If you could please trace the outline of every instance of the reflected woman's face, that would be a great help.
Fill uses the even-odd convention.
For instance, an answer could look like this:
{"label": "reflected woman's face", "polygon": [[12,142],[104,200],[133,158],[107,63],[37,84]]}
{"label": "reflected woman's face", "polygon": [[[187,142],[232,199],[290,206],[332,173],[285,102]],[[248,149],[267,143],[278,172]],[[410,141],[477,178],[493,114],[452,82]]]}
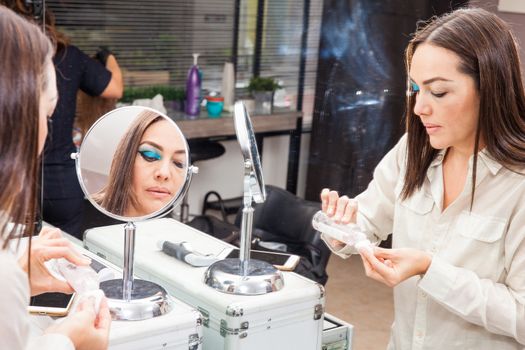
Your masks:
{"label": "reflected woman's face", "polygon": [[157,211],[169,203],[179,190],[184,180],[186,165],[186,157],[184,141],[180,136],[176,127],[166,120],[161,120],[154,123],[147,128],[141,139],[133,168],[132,185],[132,195],[136,203],[136,207],[129,208],[125,214],[127,216],[144,216]]}

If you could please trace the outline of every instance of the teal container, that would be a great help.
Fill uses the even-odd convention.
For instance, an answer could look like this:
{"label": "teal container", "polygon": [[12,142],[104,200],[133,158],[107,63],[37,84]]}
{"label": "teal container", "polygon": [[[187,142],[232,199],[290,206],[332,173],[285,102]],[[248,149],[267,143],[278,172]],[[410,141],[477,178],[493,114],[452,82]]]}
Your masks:
{"label": "teal container", "polygon": [[224,97],[208,96],[206,98],[207,102],[206,107],[208,113],[208,117],[213,118],[219,118],[221,115],[224,105]]}

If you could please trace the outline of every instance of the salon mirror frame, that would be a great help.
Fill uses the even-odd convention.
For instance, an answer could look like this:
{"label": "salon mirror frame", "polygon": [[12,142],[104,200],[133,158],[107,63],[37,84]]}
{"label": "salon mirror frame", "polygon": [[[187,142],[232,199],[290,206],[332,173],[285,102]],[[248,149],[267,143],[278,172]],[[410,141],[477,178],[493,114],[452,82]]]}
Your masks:
{"label": "salon mirror frame", "polygon": [[[189,146],[182,132],[175,122],[163,113],[148,107],[136,106],[127,106],[112,110],[97,120],[91,127],[86,134],[77,153],[71,154],[75,161],[76,171],[82,190],[92,205],[102,213],[114,219],[127,222],[124,226],[124,248],[123,277],[102,282],[100,286],[108,298],[108,304],[113,320],[131,321],[142,320],[163,315],[172,309],[169,297],[164,288],[156,283],[139,279],[135,280],[133,272],[136,227],[134,222],[159,217],[168,213],[183,199],[191,183],[192,176],[199,169],[190,164]],[[185,149],[185,169],[184,182],[170,201],[158,210],[152,213],[138,217],[127,217],[110,212],[97,203],[87,189],[82,172],[82,152],[90,135],[106,120],[116,113],[126,113],[126,110],[137,112],[135,116],[119,139],[119,143],[142,111],[150,111],[170,122],[176,129],[178,134],[182,139]],[[116,156],[113,152],[111,160]],[[107,138],[102,140],[107,142]]]}
{"label": "salon mirror frame", "polygon": [[243,103],[237,102],[234,107],[234,124],[237,138],[245,162],[251,162],[251,169],[254,173],[250,180],[250,188],[251,194],[255,203],[263,203],[266,198],[266,193],[265,186],[262,174],[262,168],[257,147],[257,143],[254,134],[248,111]]}
{"label": "salon mirror frame", "polygon": [[234,122],[237,138],[243,157],[244,178],[243,183],[243,207],[242,212],[239,259],[222,259],[209,266],[204,275],[204,283],[215,290],[225,293],[240,295],[260,295],[281,290],[284,286],[284,279],[282,273],[269,263],[254,259],[250,259],[251,241],[253,226],[253,211],[252,202],[261,203],[265,201],[266,195],[262,173],[262,169],[251,120],[248,112],[242,101],[237,101],[234,108]]}
{"label": "salon mirror frame", "polygon": [[[175,122],[163,113],[149,107],[135,106],[120,107],[109,112],[102,116],[91,126],[86,134],[83,138],[81,145],[77,152],[71,155],[75,160],[76,172],[82,190],[86,197],[95,208],[104,214],[114,219],[125,222],[136,222],[161,217],[167,214],[172,210],[180,203],[190,187],[192,175],[197,172],[197,168],[190,164],[189,146],[187,141],[182,132]],[[82,172],[82,151],[85,150],[85,142],[97,127],[100,126],[101,122],[115,113],[124,111],[125,109],[132,110],[148,110],[156,113],[174,126],[184,142],[186,152],[185,157],[186,168],[182,185],[178,191],[168,203],[158,210],[149,214],[137,217],[129,217],[116,214],[109,211],[104,208],[93,199],[93,194],[89,194],[85,184]]]}

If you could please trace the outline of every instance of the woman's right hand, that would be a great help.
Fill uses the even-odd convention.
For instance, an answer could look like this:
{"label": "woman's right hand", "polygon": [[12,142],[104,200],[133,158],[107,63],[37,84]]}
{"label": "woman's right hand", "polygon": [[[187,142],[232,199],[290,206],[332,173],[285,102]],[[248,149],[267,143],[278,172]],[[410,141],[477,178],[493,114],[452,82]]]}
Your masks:
{"label": "woman's right hand", "polygon": [[[343,224],[356,223],[357,207],[357,202],[345,195],[340,197],[337,191],[335,191],[325,188],[321,191],[320,198],[321,196],[322,211],[326,213],[328,217],[332,217],[335,222]],[[327,237],[327,242],[334,250],[339,250],[347,244],[343,242]]]}
{"label": "woman's right hand", "polygon": [[[63,237],[61,232],[58,228],[43,227],[37,239],[34,239],[31,244],[31,253],[27,250],[19,260],[20,267],[27,273],[30,269],[30,287],[32,296],[47,292],[52,292],[73,293],[74,291],[68,283],[57,279],[51,274],[45,264],[47,260],[63,258],[78,266],[88,266],[91,260],[85,257],[74,249],[70,241]],[[28,254],[30,258],[28,261]]]}
{"label": "woman's right hand", "polygon": [[54,324],[45,331],[46,334],[56,333],[62,334],[70,338],[74,345],[76,350],[104,350],[108,348],[111,318],[106,298],[101,301],[98,316],[95,310],[95,301],[92,296],[81,301],[74,312],[69,315],[60,322]]}

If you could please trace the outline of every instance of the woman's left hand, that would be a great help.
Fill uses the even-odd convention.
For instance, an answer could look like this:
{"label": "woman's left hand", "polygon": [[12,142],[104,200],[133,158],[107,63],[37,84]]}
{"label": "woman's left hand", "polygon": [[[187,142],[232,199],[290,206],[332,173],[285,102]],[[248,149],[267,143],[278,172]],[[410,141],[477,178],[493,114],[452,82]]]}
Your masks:
{"label": "woman's left hand", "polygon": [[424,274],[428,269],[432,260],[432,256],[426,252],[416,249],[409,248],[391,249],[385,249],[374,246],[373,252],[365,249],[360,250],[360,254],[362,258],[365,269],[366,275],[371,278],[392,287],[415,275]]}
{"label": "woman's left hand", "polygon": [[[47,292],[52,292],[73,293],[73,290],[67,282],[59,280],[52,276],[45,265],[46,260],[64,258],[75,265],[84,266],[89,264],[90,260],[74,250],[70,241],[63,237],[60,230],[55,228],[44,227],[37,238],[32,240],[31,244],[30,265],[30,284],[32,296]],[[19,258],[19,264],[26,273],[29,272],[27,250],[23,256]]]}

